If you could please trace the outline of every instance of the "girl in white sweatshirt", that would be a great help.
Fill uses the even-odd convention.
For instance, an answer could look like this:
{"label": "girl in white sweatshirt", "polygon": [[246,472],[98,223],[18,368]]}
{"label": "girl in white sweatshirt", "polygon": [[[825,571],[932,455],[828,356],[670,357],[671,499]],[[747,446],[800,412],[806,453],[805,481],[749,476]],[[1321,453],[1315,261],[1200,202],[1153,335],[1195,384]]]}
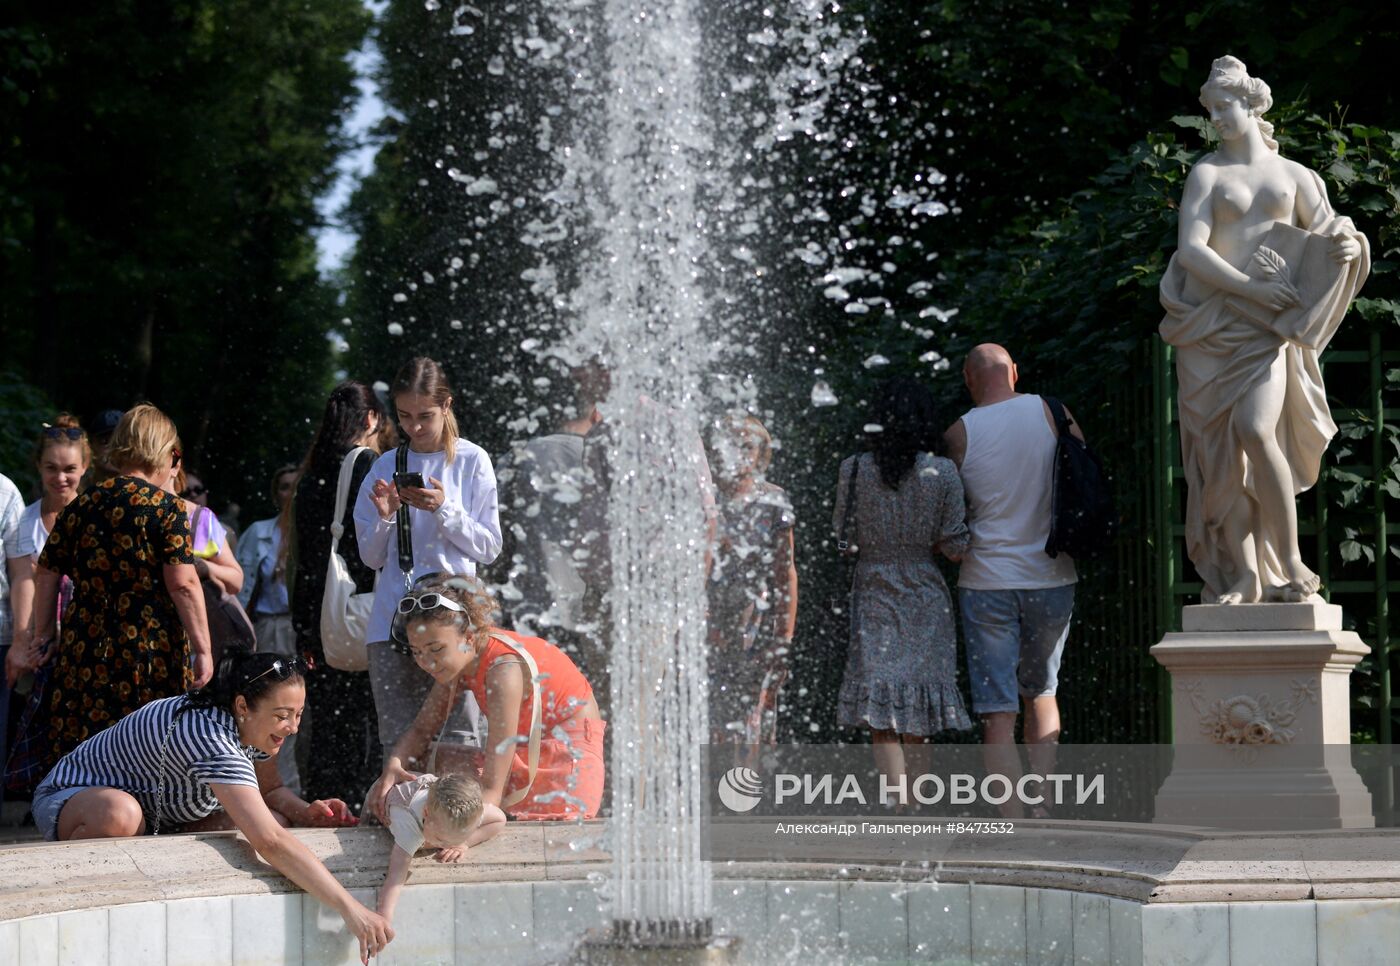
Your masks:
{"label": "girl in white sweatshirt", "polygon": [[[376,460],[358,492],[354,513],[360,555],[365,565],[380,571],[368,628],[370,676],[377,711],[380,742],[387,754],[410,724],[434,682],[418,668],[406,651],[391,641],[390,626],[397,603],[415,579],[431,573],[475,574],[477,564],[490,564],[500,552],[502,541],[497,504],[497,485],[490,458],[482,448],[459,436],[452,408],[452,393],[441,365],[428,357],[416,357],[401,368],[390,391],[401,430],[407,437],[407,471],[422,474],[423,488],[394,485],[397,450],[388,450]],[[408,507],[413,566],[407,575],[400,566],[396,515],[401,505]]]}

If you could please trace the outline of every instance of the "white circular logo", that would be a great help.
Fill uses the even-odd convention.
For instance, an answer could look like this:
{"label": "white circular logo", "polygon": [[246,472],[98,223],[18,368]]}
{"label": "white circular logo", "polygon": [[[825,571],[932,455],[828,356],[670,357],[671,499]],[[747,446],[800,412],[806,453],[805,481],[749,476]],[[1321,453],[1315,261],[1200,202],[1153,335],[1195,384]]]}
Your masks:
{"label": "white circular logo", "polygon": [[748,812],[761,802],[762,781],[758,773],[749,768],[740,766],[730,769],[721,777],[718,787],[718,794],[721,801],[729,810],[736,812]]}

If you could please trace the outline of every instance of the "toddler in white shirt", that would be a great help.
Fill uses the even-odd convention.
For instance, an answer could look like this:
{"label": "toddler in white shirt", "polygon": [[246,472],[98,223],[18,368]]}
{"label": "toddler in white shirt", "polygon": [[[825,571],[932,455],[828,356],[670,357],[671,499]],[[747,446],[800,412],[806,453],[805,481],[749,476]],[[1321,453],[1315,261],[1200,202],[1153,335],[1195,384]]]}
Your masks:
{"label": "toddler in white shirt", "polygon": [[483,803],[480,784],[472,777],[453,773],[440,777],[426,774],[394,786],[388,795],[386,806],[394,843],[384,884],[379,893],[378,912],[391,922],[398,898],[407,879],[411,859],[420,848],[427,847],[437,849],[435,858],[441,862],[458,862],[465,850],[494,836],[506,823],[506,815],[497,806]]}

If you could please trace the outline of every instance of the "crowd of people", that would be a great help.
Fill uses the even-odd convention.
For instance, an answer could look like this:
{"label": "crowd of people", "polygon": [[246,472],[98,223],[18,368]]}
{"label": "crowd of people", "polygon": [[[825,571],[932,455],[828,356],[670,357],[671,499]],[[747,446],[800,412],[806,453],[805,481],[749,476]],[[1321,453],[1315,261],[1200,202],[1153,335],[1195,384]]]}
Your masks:
{"label": "crowd of people", "polygon": [[[32,796],[32,819],[49,840],[238,827],[275,867],[342,914],[368,956],[392,939],[390,919],[413,854],[426,845],[450,862],[510,821],[594,818],[604,803],[607,676],[603,567],[590,566],[590,510],[606,460],[609,371],[594,359],[571,370],[574,397],[557,427],[513,447],[498,470],[484,449],[460,435],[443,367],[422,356],[404,366],[388,390],[388,408],[370,387],[350,381],[332,390],[306,456],[275,471],[269,492],[279,512],[235,534],[209,509],[207,488],[187,464],[175,423],[150,403],[100,416],[91,435],[66,413],[40,428],[34,453],[43,493],[26,507],[11,481],[0,475],[0,546],[7,560],[0,623],[6,677],[0,726],[9,796]],[[1023,702],[1026,741],[1053,744],[1059,733],[1054,687],[1073,602],[1074,563],[1044,553],[1056,425],[1040,397],[1016,393],[1017,368],[1000,346],[978,346],[964,370],[975,406],[944,433],[928,390],[913,381],[890,382],[871,416],[869,449],[844,461],[838,474],[835,525],[841,547],[855,556],[849,656],[839,696],[839,723],[871,730],[881,770],[903,771],[903,745],[972,725],[957,684],[955,612],[934,553],[962,562],[959,588],[973,700],[989,743],[1009,742]],[[799,605],[792,502],[767,475],[774,444],[758,418],[738,413],[712,425],[699,474],[711,537],[706,566],[711,741],[745,746],[774,742]],[[395,842],[377,913],[360,906],[285,827],[354,825],[365,814],[388,826]]]}

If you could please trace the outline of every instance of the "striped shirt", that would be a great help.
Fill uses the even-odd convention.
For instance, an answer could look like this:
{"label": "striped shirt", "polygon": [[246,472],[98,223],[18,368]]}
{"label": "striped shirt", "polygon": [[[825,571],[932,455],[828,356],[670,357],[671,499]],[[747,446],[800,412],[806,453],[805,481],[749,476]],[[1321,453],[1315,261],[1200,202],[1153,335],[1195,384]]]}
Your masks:
{"label": "striped shirt", "polygon": [[153,828],[164,756],[164,789],[159,811],[162,829],[201,819],[221,808],[209,785],[215,784],[259,786],[252,762],[268,758],[266,754],[241,744],[233,716],[225,709],[188,707],[188,698],[183,695],[153,701],[85,741],[59,761],[43,782],[35,797],[72,787],[112,787],[128,792],[141,804],[149,828]]}

